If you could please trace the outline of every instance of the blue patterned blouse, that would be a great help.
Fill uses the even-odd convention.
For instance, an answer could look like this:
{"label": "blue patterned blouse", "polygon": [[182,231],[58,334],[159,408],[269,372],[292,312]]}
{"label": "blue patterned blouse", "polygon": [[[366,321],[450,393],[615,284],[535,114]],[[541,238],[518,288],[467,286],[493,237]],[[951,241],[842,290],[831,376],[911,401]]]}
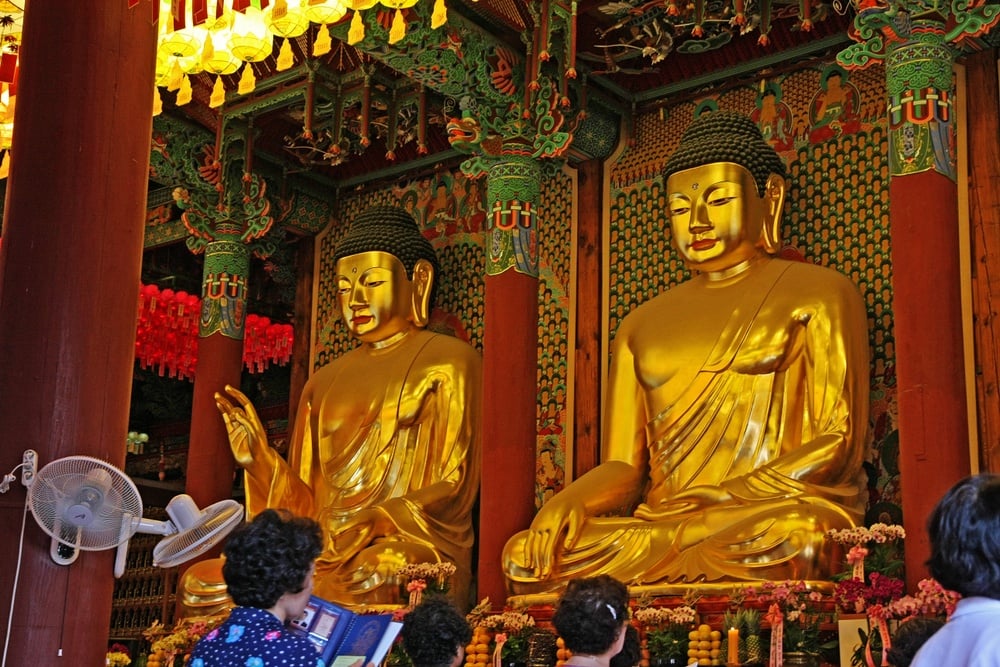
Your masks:
{"label": "blue patterned blouse", "polygon": [[192,652],[188,667],[326,667],[315,647],[303,636],[292,633],[270,612],[260,609],[248,607],[235,607],[225,622],[201,639]]}

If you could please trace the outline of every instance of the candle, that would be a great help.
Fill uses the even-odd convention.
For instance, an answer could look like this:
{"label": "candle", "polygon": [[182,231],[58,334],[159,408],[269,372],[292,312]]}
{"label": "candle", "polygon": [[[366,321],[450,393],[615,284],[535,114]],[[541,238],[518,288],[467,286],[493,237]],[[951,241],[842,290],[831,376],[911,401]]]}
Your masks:
{"label": "candle", "polygon": [[728,652],[727,665],[739,665],[739,629],[735,627],[731,627],[728,631]]}

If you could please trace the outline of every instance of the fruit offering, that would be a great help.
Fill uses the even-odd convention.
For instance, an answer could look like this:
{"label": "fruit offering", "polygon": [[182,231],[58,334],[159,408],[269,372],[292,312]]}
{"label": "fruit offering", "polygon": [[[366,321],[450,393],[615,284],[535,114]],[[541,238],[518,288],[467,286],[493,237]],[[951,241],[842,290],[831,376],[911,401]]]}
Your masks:
{"label": "fruit offering", "polygon": [[721,640],[721,632],[717,630],[712,630],[708,624],[701,624],[696,630],[692,630],[689,634],[688,664],[711,665],[723,665],[720,658]]}
{"label": "fruit offering", "polygon": [[490,645],[492,638],[488,630],[482,626],[477,626],[473,631],[472,639],[465,649],[465,660],[464,667],[485,667],[491,660],[490,649]]}
{"label": "fruit offering", "polygon": [[557,660],[556,667],[562,667],[572,655],[572,651],[571,651],[565,647],[565,643],[562,637],[557,637],[556,642],[557,649],[556,654]]}

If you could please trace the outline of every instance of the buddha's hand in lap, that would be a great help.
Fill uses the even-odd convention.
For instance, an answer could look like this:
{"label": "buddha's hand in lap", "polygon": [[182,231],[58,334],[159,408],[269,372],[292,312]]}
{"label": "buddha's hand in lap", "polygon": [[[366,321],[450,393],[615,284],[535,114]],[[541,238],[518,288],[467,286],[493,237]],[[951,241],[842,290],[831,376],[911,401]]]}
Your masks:
{"label": "buddha's hand in lap", "polygon": [[725,488],[705,485],[698,485],[677,493],[668,499],[654,507],[645,503],[639,504],[634,513],[635,517],[644,520],[653,521],[667,519],[721,505],[732,502],[733,498]]}
{"label": "buddha's hand in lap", "polygon": [[329,539],[330,551],[337,555],[339,561],[346,562],[355,556],[377,538],[387,536],[396,532],[395,525],[385,510],[379,507],[370,507],[362,510],[329,532]]}
{"label": "buddha's hand in lap", "polygon": [[216,404],[224,420],[233,454],[238,464],[253,474],[255,470],[270,469],[274,464],[274,451],[269,447],[265,429],[251,402],[241,391],[227,384],[224,390],[229,396],[216,392],[214,396]]}
{"label": "buddha's hand in lap", "polygon": [[544,579],[551,575],[555,554],[561,553],[575,544],[587,516],[587,509],[584,503],[577,500],[572,493],[568,493],[564,490],[547,501],[538,512],[527,532],[524,548],[525,565],[533,570],[533,574],[540,579]]}

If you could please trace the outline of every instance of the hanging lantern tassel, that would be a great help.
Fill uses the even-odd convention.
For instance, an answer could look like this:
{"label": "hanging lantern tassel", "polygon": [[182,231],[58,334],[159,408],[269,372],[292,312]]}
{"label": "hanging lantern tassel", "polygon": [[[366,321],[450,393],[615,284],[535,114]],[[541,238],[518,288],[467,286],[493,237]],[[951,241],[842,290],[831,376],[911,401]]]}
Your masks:
{"label": "hanging lantern tassel", "polygon": [[761,33],[758,39],[759,46],[767,46],[770,41],[768,34],[771,28],[772,12],[771,0],[761,0],[759,7],[760,15],[759,29]]}
{"label": "hanging lantern tassel", "polygon": [[406,23],[401,9],[397,9],[394,15],[391,25],[389,35],[389,44],[395,44],[405,37],[406,31]]}
{"label": "hanging lantern tassel", "polygon": [[348,36],[348,43],[352,45],[356,44],[364,39],[365,35],[364,23],[360,15],[360,11],[356,10],[355,11],[351,21]]}
{"label": "hanging lantern tassel", "polygon": [[183,75],[181,83],[177,94],[176,103],[177,106],[182,106],[191,102],[193,93],[191,83],[189,78],[187,75]]}
{"label": "hanging lantern tassel", "polygon": [[154,85],[153,98],[153,110],[152,114],[154,117],[160,115],[162,112],[162,100],[158,89]]}
{"label": "hanging lantern tassel", "polygon": [[426,136],[427,134],[427,101],[425,88],[421,85],[418,101],[417,151],[418,155],[426,155],[428,151]]}
{"label": "hanging lantern tassel", "polygon": [[431,19],[431,28],[436,29],[446,24],[447,22],[447,9],[445,4],[445,0],[436,0],[434,6]]}
{"label": "hanging lantern tassel", "polygon": [[325,23],[318,30],[316,39],[313,45],[313,56],[318,57],[329,53],[332,47],[332,41],[329,28]]}
{"label": "hanging lantern tassel", "polygon": [[691,35],[696,38],[700,38],[704,36],[704,30],[703,23],[705,20],[705,16],[706,4],[704,0],[695,0],[695,18],[694,16],[695,26],[692,28]]}
{"label": "hanging lantern tassel", "polygon": [[733,22],[742,29],[743,27],[747,25],[746,10],[746,0],[735,0],[735,8],[736,12],[734,17]]}
{"label": "hanging lantern tassel", "polygon": [[218,74],[210,97],[209,104],[210,108],[218,108],[225,102],[225,88],[220,75]]}
{"label": "hanging lantern tassel", "polygon": [[801,21],[801,29],[805,32],[811,31],[813,27],[813,23],[811,13],[811,4],[812,0],[799,0],[799,17]]}
{"label": "hanging lantern tassel", "polygon": [[242,95],[247,95],[255,90],[256,80],[251,64],[247,62],[244,67],[242,74],[239,81],[237,92]]}
{"label": "hanging lantern tassel", "polygon": [[167,90],[170,92],[176,91],[181,87],[184,74],[179,63],[175,58],[168,77]]}
{"label": "hanging lantern tassel", "polygon": [[294,57],[289,39],[287,37],[283,39],[279,52],[279,55],[276,62],[276,69],[279,71],[284,71],[292,67],[294,63]]}
{"label": "hanging lantern tassel", "polygon": [[369,131],[371,100],[371,84],[370,75],[366,75],[362,92],[361,126],[360,127],[360,142],[363,147],[368,147],[370,144]]}

